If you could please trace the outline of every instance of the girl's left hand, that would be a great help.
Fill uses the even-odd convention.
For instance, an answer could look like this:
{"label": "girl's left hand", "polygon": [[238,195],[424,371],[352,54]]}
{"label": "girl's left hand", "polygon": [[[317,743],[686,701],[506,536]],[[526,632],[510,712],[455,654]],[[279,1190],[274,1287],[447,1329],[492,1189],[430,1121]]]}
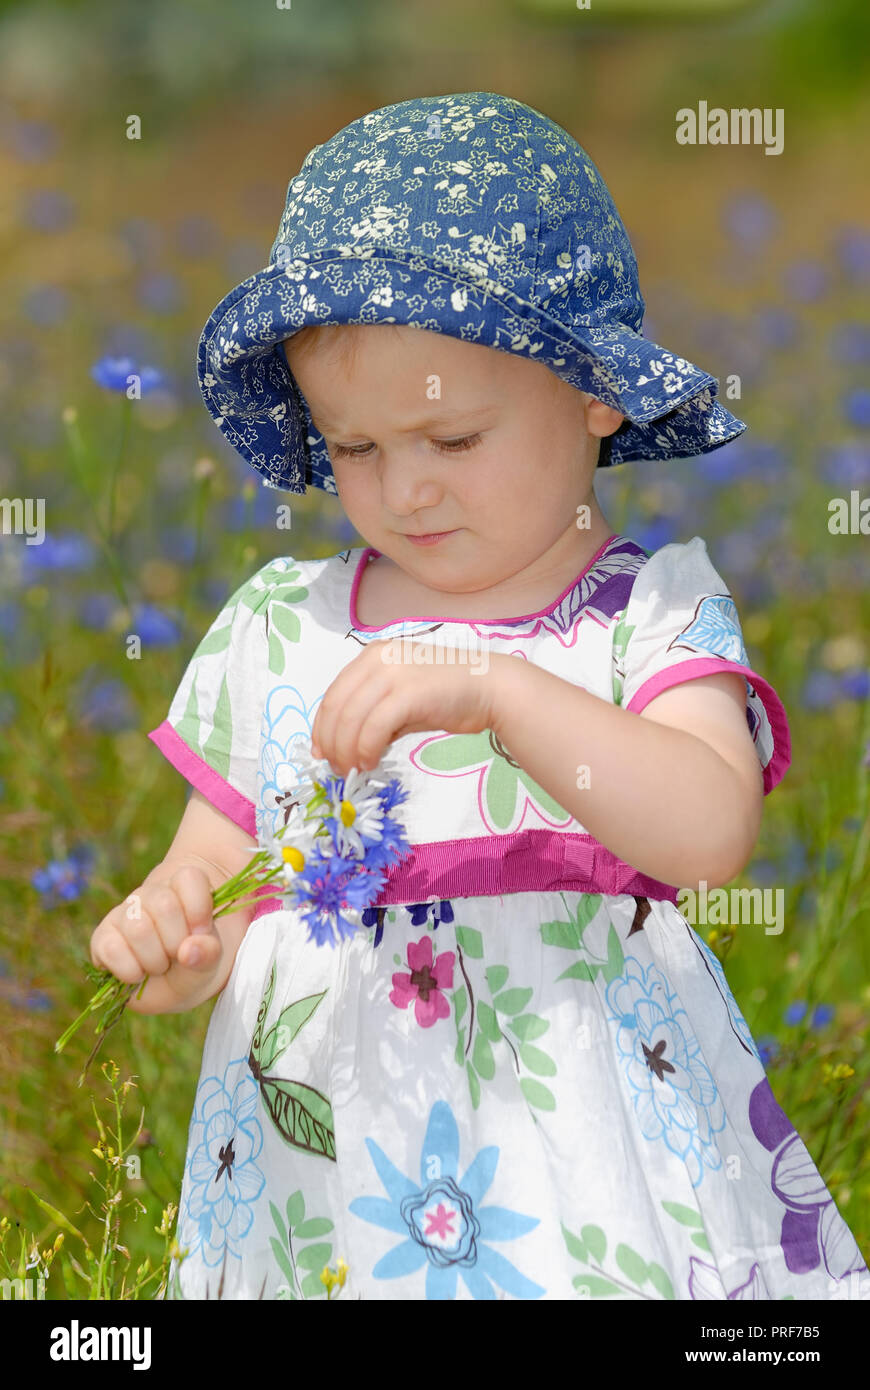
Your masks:
{"label": "girl's left hand", "polygon": [[[414,731],[444,730],[456,733],[474,733],[493,727],[499,696],[507,671],[503,663],[517,659],[484,651],[479,662],[469,661],[469,653],[457,651],[455,665],[436,661],[436,648],[428,643],[380,640],[371,642],[340,673],[325,692],[312,727],[312,751],[314,758],[326,758],[337,775],[347,776],[353,766],[362,771],[374,769],[392,741]],[[407,657],[410,647],[429,653],[425,662],[410,661]]]}

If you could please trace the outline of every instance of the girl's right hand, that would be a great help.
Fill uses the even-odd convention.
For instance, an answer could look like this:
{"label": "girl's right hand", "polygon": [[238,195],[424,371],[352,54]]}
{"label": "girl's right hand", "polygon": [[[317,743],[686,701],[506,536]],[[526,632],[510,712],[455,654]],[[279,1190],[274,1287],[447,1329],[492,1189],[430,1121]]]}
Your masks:
{"label": "girl's right hand", "polygon": [[[151,994],[160,994],[159,1012],[165,1011],[167,988],[182,1010],[211,996],[214,978],[221,970],[224,947],[213,920],[213,886],[203,869],[187,864],[163,875],[153,870],[144,884],[105,916],[92,934],[89,951],[95,967],[107,969],[122,982],[138,985],[146,975],[150,978],[138,1000],[134,991],[127,1006],[132,1012],[150,1013],[155,1011]],[[152,976],[159,988],[152,991]]]}

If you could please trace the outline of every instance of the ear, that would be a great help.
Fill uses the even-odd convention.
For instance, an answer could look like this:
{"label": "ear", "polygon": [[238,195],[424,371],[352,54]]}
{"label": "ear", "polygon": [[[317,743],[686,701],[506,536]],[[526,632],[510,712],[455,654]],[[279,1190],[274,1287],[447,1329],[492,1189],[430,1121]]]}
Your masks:
{"label": "ear", "polygon": [[618,429],[625,417],[612,407],[593,397],[589,397],[586,408],[586,427],[589,434],[599,437],[604,437],[612,434]]}

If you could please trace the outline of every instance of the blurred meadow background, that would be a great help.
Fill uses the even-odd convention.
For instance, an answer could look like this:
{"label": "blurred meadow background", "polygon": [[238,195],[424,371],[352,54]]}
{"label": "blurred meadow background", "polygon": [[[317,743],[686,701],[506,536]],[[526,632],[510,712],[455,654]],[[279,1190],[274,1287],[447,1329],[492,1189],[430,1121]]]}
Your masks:
{"label": "blurred meadow background", "polygon": [[[867,180],[869,19],[863,3],[595,0],[584,10],[565,0],[292,0],[292,6],[219,0],[4,4],[0,18],[0,497],[45,499],[45,542],[0,533],[0,1270],[45,1277],[45,1297],[153,1297],[163,1280],[208,1012],[122,1020],[81,1088],[75,1084],[92,1036],[87,1028],[57,1057],[52,1044],[91,995],[83,970],[91,930],[163,857],[185,806],[186,784],[145,737],[164,717],[189,656],[230,592],[275,554],[315,558],[361,543],[333,497],[292,498],[292,530],[277,529],[276,508],[291,496],[263,488],[221,438],[200,401],[194,370],[198,333],[219,298],[266,262],[290,180],[309,148],[368,110],[417,95],[499,90],[542,110],[573,133],[602,171],[633,240],[648,310],[644,332],[718,376],[724,402],[750,426],[743,438],[704,458],[601,470],[597,492],[610,523],[650,549],[701,534],[737,602],[752,666],[780,692],[791,722],[793,765],[769,801],[756,856],[737,884],[785,890],[785,931],[768,936],[760,925],[704,928],[761,1048],[773,1091],[800,1133],[865,1255],[870,1256],[868,1128],[870,660],[870,536],[829,533],[830,499],[870,494],[870,227]],[[699,104],[784,109],[784,148],[676,144],[676,110]],[[123,382],[132,370],[143,374],[142,400],[127,400]],[[141,635],[141,660],[127,659],[127,633]],[[126,138],[129,115],[141,117],[141,140]],[[724,395],[728,377],[739,377],[740,397]]]}

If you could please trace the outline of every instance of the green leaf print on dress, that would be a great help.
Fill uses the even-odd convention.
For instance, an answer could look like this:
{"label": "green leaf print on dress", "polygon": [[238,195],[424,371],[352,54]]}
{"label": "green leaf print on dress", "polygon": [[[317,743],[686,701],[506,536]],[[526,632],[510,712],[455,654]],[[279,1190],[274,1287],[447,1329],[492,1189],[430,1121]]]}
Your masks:
{"label": "green leaf print on dress", "polygon": [[268,639],[269,669],[273,674],[282,675],[286,667],[284,647],[278,634],[292,644],[300,641],[301,623],[298,615],[289,607],[303,602],[309,596],[309,589],[294,582],[300,578],[300,570],[291,567],[288,560],[280,557],[258,572],[238,590],[228,610],[234,615],[237,607],[242,603],[254,613],[264,612]]}
{"label": "green leaf print on dress", "polygon": [[336,1161],[333,1111],[329,1099],[321,1092],[307,1084],[264,1074],[289,1046],[317,1009],[328,991],[306,997],[286,1007],[264,1038],[263,1029],[275,988],[275,968],[274,963],[259,1011],[248,1063],[259,1086],[262,1100],[278,1132],[293,1147]]}
{"label": "green leaf print on dress", "polygon": [[[305,1202],[300,1189],[288,1198],[285,1218],[274,1203],[268,1203],[279,1238],[271,1237],[270,1243],[279,1266],[288,1282],[280,1287],[276,1295],[278,1299],[292,1300],[325,1297],[327,1290],[320,1277],[322,1269],[331,1263],[333,1246],[332,1241],[324,1242],[319,1239],[334,1230],[334,1223],[327,1218],[305,1218]],[[301,1247],[301,1241],[314,1242]],[[300,1278],[300,1267],[305,1275]]]}
{"label": "green leaf print on dress", "polygon": [[626,615],[624,611],[614,631],[612,643],[612,657],[614,670],[613,679],[613,701],[615,705],[621,705],[624,691],[625,661],[625,656],[629,641],[637,625],[628,625],[625,620]]}
{"label": "green leaf print on dress", "polygon": [[[483,957],[483,935],[474,928],[458,926],[455,932],[459,967],[464,980],[452,993],[457,1032],[457,1043],[454,1057],[457,1064],[465,1068],[473,1107],[477,1109],[480,1103],[482,1081],[492,1081],[496,1072],[496,1059],[492,1048],[503,1040],[507,1043],[518,1076],[522,1067],[535,1075],[520,1077],[520,1089],[529,1106],[550,1111],[556,1109],[556,1101],[550,1089],[535,1077],[556,1075],[557,1066],[549,1054],[531,1044],[549,1029],[550,1023],[525,1009],[535,993],[530,987],[505,988],[510,971],[506,965],[492,965],[484,971],[492,1003],[476,997],[462,952],[475,960]],[[508,1038],[508,1032],[513,1033],[517,1046]],[[463,1021],[468,1012],[467,1026]]]}
{"label": "green leaf print on dress", "polygon": [[[571,1281],[581,1297],[596,1298],[633,1295],[640,1299],[675,1300],[674,1288],[666,1271],[657,1262],[647,1261],[627,1244],[616,1244],[612,1262],[617,1269],[605,1268],[607,1256],[607,1238],[602,1228],[593,1224],[583,1225],[579,1238],[562,1224],[561,1229],[569,1252],[573,1258],[588,1266],[594,1272],[578,1274]],[[643,1286],[649,1283],[655,1292],[644,1292]]]}
{"label": "green leaf print on dress", "polygon": [[622,974],[624,967],[624,954],[620,938],[612,921],[608,926],[606,942],[606,957],[596,957],[584,942],[584,932],[597,917],[604,901],[599,894],[583,894],[578,899],[573,917],[566,902],[566,919],[541,923],[540,931],[544,945],[581,952],[583,958],[576,962],[557,977],[557,981],[578,979],[592,982],[599,973],[607,984]]}
{"label": "green leaf print on dress", "polygon": [[452,776],[478,774],[481,784],[478,799],[481,815],[490,833],[510,833],[520,828],[529,805],[551,824],[565,826],[574,820],[572,814],[563,808],[517,764],[491,729],[472,734],[451,734],[437,735],[423,743],[410,760],[423,771]]}

